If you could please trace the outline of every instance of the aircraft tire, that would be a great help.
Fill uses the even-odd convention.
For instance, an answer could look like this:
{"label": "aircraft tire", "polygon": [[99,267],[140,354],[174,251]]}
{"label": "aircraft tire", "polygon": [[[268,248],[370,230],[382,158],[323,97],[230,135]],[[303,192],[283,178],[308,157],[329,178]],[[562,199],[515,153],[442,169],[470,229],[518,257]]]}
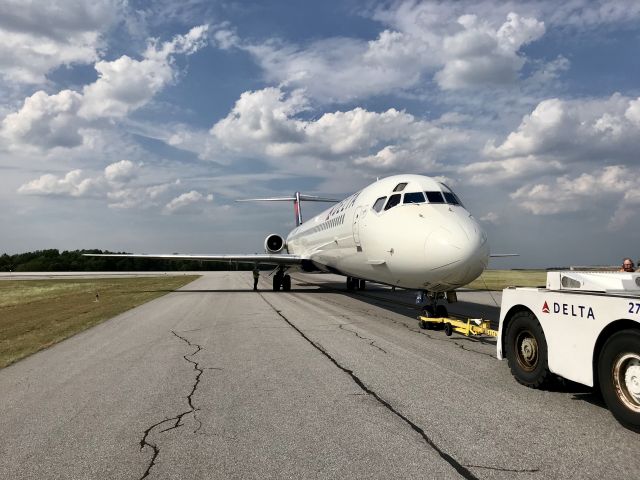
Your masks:
{"label": "aircraft tire", "polygon": [[437,317],[444,318],[448,318],[448,312],[447,308],[443,305],[438,305],[435,310],[435,316]]}
{"label": "aircraft tire", "polygon": [[625,427],[636,432],[640,432],[640,332],[636,330],[625,330],[614,333],[606,342],[599,356],[597,368],[599,385],[604,400],[614,417]]}
{"label": "aircraft tire", "polygon": [[[425,329],[429,330],[434,329],[434,324],[431,323],[423,320],[419,319],[419,326],[421,329]],[[432,309],[430,308],[432,307],[425,307],[421,312],[421,316],[429,318],[434,318],[434,314]]]}
{"label": "aircraft tire", "polygon": [[355,279],[353,277],[347,276],[346,281],[346,289],[350,291],[353,290],[354,290]]}
{"label": "aircraft tire", "polygon": [[548,367],[548,354],[547,345],[543,330],[534,314],[528,311],[522,311],[515,313],[507,327],[505,335],[506,339],[505,344],[506,355],[511,372],[518,382],[531,388],[542,388],[548,384],[551,378],[551,373]]}
{"label": "aircraft tire", "polygon": [[282,285],[282,278],[278,275],[274,275],[273,280],[273,291],[279,291]]}
{"label": "aircraft tire", "polygon": [[291,289],[291,279],[290,275],[287,274],[286,276],[285,274],[282,280],[282,290],[285,291],[290,291]]}
{"label": "aircraft tire", "polygon": [[359,279],[357,282],[357,286],[359,290],[365,290],[366,286],[366,280],[362,279]]}

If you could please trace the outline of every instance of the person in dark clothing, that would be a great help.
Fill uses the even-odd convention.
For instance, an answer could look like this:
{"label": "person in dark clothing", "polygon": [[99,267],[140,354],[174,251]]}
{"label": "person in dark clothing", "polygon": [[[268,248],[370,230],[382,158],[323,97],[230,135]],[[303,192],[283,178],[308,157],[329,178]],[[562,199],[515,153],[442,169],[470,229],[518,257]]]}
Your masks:
{"label": "person in dark clothing", "polygon": [[257,291],[257,287],[260,273],[258,267],[256,266],[253,270],[253,278],[254,282],[253,289],[255,291]]}

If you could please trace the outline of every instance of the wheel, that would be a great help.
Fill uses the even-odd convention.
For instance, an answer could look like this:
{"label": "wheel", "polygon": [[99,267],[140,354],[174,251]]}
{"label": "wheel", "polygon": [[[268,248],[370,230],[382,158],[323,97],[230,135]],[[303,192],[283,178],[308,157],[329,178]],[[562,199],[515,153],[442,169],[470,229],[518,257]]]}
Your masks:
{"label": "wheel", "polygon": [[[420,316],[430,318],[434,318],[434,314],[432,309],[430,308],[432,307],[425,307],[421,312]],[[429,322],[422,320],[419,317],[419,327],[422,329],[433,329],[433,324]]]}
{"label": "wheel", "polygon": [[285,291],[290,291],[291,289],[291,279],[290,275],[287,274],[286,276],[285,274],[282,280],[282,290]]}
{"label": "wheel", "polygon": [[548,354],[547,345],[543,330],[536,317],[530,311],[516,313],[509,322],[506,333],[506,355],[511,372],[519,383],[532,388],[541,388],[550,380],[551,376],[548,367]]}
{"label": "wheel", "polygon": [[282,283],[282,277],[279,275],[275,275],[273,278],[273,291],[279,291],[281,287]]}
{"label": "wheel", "polygon": [[349,276],[347,276],[346,281],[346,286],[347,290],[353,290],[354,286],[353,278]]}
{"label": "wheel", "polygon": [[444,331],[447,336],[451,336],[453,332],[453,328],[451,324],[449,323],[445,323],[444,326]]}
{"label": "wheel", "polygon": [[365,290],[366,286],[366,281],[363,279],[359,279],[358,283],[357,284],[359,290]]}
{"label": "wheel", "polygon": [[640,433],[640,332],[635,330],[623,330],[612,335],[605,343],[599,357],[597,369],[600,389],[605,402],[615,418],[624,426]]}
{"label": "wheel", "polygon": [[441,318],[448,318],[448,312],[447,308],[443,305],[438,305],[435,310],[435,316]]}

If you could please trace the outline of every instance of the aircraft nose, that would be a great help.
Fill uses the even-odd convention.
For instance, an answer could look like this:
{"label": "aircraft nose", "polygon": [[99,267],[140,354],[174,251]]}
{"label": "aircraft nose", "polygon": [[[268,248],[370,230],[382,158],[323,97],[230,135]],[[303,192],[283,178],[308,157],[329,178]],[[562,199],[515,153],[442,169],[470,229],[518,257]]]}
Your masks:
{"label": "aircraft nose", "polygon": [[447,282],[459,286],[468,283],[479,276],[486,267],[488,259],[488,250],[486,234],[479,225],[471,216],[450,222],[445,226],[441,226],[429,234],[425,243],[425,254],[429,270],[440,271],[450,270],[451,274],[447,278]]}

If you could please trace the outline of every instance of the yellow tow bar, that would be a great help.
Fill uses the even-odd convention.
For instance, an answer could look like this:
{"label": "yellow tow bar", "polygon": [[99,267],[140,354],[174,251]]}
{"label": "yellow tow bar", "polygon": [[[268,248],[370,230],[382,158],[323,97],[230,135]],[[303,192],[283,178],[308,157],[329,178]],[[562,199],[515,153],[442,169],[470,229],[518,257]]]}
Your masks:
{"label": "yellow tow bar", "polygon": [[490,320],[474,319],[460,320],[442,317],[433,318],[421,316],[417,316],[422,329],[436,329],[443,328],[446,335],[449,336],[454,332],[467,336],[475,336],[484,335],[494,337],[498,337],[498,331],[490,328]]}

